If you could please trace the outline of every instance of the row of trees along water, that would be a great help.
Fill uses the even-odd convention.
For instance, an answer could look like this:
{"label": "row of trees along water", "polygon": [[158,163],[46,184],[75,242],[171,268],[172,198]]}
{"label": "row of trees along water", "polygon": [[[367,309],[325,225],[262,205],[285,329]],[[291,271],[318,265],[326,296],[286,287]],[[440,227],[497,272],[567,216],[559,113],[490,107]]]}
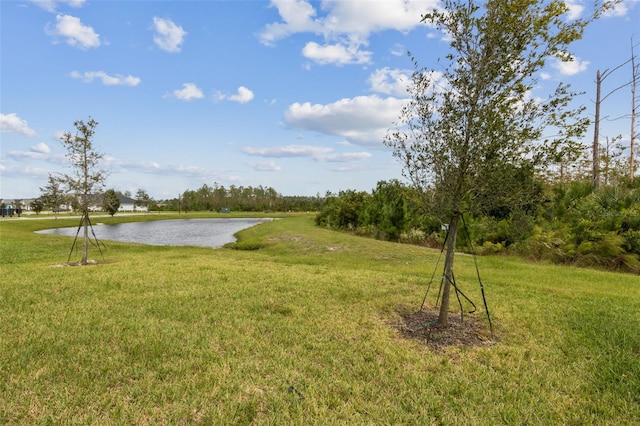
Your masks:
{"label": "row of trees along water", "polygon": [[271,187],[257,186],[239,186],[231,185],[227,188],[214,182],[213,187],[206,184],[196,190],[186,190],[176,198],[167,200],[151,205],[152,210],[156,208],[170,210],[187,212],[192,211],[250,211],[254,212],[283,211],[316,211],[321,207],[323,199],[319,194],[315,196],[284,196]]}
{"label": "row of trees along water", "polygon": [[[115,214],[118,210],[120,203],[117,196],[122,195],[134,200],[136,206],[144,207],[150,211],[175,211],[187,213],[191,211],[231,211],[264,212],[274,211],[285,212],[318,211],[324,203],[324,198],[319,195],[313,196],[284,196],[271,187],[255,186],[238,186],[232,185],[228,188],[214,183],[214,186],[204,185],[196,190],[186,190],[175,198],[157,200],[151,197],[145,189],[138,189],[135,194],[128,191],[121,191],[114,189],[109,189],[99,196],[91,196],[87,206],[92,205],[110,214]],[[75,193],[69,192],[57,177],[50,175],[47,185],[41,188],[41,196],[31,203],[31,209],[37,213],[46,210],[59,211],[62,206],[67,206],[75,211],[82,212],[83,206],[81,198]]]}

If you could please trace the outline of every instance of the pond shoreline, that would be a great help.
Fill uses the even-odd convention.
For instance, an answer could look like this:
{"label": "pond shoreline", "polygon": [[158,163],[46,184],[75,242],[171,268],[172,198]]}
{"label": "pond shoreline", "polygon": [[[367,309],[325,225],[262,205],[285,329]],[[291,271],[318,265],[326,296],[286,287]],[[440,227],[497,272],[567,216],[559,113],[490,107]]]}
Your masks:
{"label": "pond shoreline", "polygon": [[[129,222],[114,224],[93,223],[92,232],[98,240],[140,243],[151,245],[174,246],[195,246],[213,248],[220,248],[229,243],[236,242],[235,234],[240,231],[275,219],[273,218],[182,218],[157,221]],[[74,237],[79,234],[80,226],[66,227],[35,231],[39,234],[58,235]]]}

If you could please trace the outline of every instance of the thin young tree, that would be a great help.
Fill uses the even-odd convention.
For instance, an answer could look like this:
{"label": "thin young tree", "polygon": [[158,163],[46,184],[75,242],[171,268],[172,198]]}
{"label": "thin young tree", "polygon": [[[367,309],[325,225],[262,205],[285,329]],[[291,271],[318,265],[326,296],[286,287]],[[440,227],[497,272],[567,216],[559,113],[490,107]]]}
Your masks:
{"label": "thin young tree", "polygon": [[558,152],[572,148],[587,129],[588,119],[582,117],[583,108],[570,109],[569,103],[575,96],[566,84],[561,84],[545,99],[531,96],[540,73],[549,59],[574,60],[567,47],[581,37],[587,24],[611,5],[607,2],[595,4],[591,15],[587,19],[569,20],[566,15],[568,8],[563,0],[490,0],[481,3],[471,0],[443,0],[440,8],[424,15],[422,21],[441,31],[449,41],[450,52],[438,61],[438,68],[421,68],[413,56],[415,71],[409,89],[410,99],[402,111],[396,127],[388,132],[385,142],[403,164],[403,173],[422,193],[429,194],[434,213],[449,222],[438,326],[447,327],[451,285],[454,281],[454,259],[459,220],[464,212],[486,213],[496,209],[528,204],[534,187],[533,174],[539,164],[558,157]]}
{"label": "thin young tree", "polygon": [[39,197],[31,202],[31,209],[38,215],[43,211],[45,207],[43,202]]}
{"label": "thin young tree", "polygon": [[92,195],[99,193],[103,188],[106,177],[106,172],[101,166],[102,154],[97,152],[93,145],[93,139],[98,123],[90,116],[86,123],[82,120],[74,121],[75,133],[65,132],[60,139],[67,152],[66,156],[72,169],[71,174],[65,174],[61,180],[67,185],[70,193],[74,194],[80,210],[82,214],[83,240],[82,257],[80,263],[85,266],[88,262],[89,235],[88,230],[90,224],[89,215],[89,206]]}
{"label": "thin young tree", "polygon": [[56,219],[57,219],[60,207],[66,200],[66,195],[62,185],[61,178],[49,174],[48,178],[48,182],[46,186],[40,188],[41,194],[40,198],[42,201],[44,207],[53,211]]}
{"label": "thin young tree", "polygon": [[149,206],[153,201],[152,199],[146,191],[146,190],[139,188],[136,193],[135,198],[135,204],[136,206],[145,207],[147,212],[148,212],[149,208]]}

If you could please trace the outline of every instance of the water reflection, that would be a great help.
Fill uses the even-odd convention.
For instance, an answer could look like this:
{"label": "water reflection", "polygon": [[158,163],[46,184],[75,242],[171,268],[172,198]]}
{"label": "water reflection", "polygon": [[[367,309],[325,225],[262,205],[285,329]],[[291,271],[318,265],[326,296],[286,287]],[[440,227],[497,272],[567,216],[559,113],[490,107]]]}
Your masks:
{"label": "water reflection", "polygon": [[[110,225],[94,225],[93,230],[98,240],[107,240],[127,242],[133,242],[154,245],[189,246],[196,246],[218,248],[237,240],[233,235],[239,231],[272,219],[232,218],[234,219],[189,219],[165,220],[125,223]],[[77,236],[78,227],[41,230],[36,233],[70,236]]]}

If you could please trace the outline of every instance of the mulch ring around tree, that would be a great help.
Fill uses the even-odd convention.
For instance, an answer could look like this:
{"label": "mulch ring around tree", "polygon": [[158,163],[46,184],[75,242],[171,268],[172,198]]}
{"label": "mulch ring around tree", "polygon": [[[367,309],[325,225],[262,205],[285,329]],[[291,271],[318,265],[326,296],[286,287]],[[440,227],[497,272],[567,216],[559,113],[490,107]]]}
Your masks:
{"label": "mulch ring around tree", "polygon": [[401,318],[399,322],[393,325],[400,333],[402,337],[417,340],[433,350],[440,351],[450,347],[466,347],[483,346],[493,344],[489,327],[486,317],[480,317],[477,313],[471,315],[465,314],[463,321],[459,313],[450,313],[448,319],[448,325],[445,329],[437,325],[438,312],[429,308],[424,308],[420,311],[409,311],[405,310],[399,312]]}

